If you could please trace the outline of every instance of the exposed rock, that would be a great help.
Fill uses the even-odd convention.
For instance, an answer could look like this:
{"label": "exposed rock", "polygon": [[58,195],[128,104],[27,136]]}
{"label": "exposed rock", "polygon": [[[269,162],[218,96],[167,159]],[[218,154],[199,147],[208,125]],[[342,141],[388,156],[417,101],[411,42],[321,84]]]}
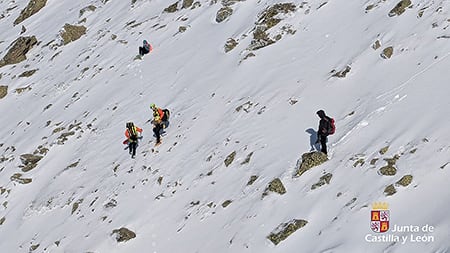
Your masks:
{"label": "exposed rock", "polygon": [[379,40],[377,40],[377,42],[376,40],[372,46],[373,49],[376,50],[381,47],[381,44]]}
{"label": "exposed rock", "polygon": [[250,44],[248,48],[250,50],[257,50],[272,44],[275,43],[275,40],[271,39],[267,33],[266,34],[267,28],[263,26],[257,26],[254,31],[253,34],[253,39]]}
{"label": "exposed rock", "polygon": [[37,40],[35,36],[30,36],[32,37],[20,37],[13,42],[12,43],[8,52],[7,53],[0,62],[0,68],[6,65],[15,64],[19,63],[27,59],[26,54],[33,46],[37,44]]}
{"label": "exposed rock", "polygon": [[81,26],[71,25],[66,23],[64,26],[63,30],[60,35],[63,40],[63,44],[65,45],[69,44],[69,43],[77,40],[86,33],[87,28],[85,26]]}
{"label": "exposed rock", "polygon": [[386,196],[390,196],[395,194],[397,192],[394,186],[395,185],[390,184],[392,185],[387,186],[384,191],[384,193]]}
{"label": "exposed rock", "polygon": [[252,175],[247,183],[247,186],[249,186],[253,184],[258,178],[258,176],[254,175]]}
{"label": "exposed rock", "polygon": [[267,196],[269,193],[270,192],[274,192],[279,194],[282,195],[286,193],[286,190],[282,182],[279,178],[275,178],[277,179],[272,180],[269,184],[265,190],[263,194],[263,197]]}
{"label": "exposed rock", "polygon": [[224,21],[233,14],[233,9],[229,7],[223,7],[217,11],[216,18],[216,22],[219,23],[220,23]]}
{"label": "exposed rock", "polygon": [[326,184],[329,184],[331,180],[332,176],[332,174],[330,173],[328,173],[326,174],[321,177],[320,176],[319,182],[318,182],[313,185],[312,184],[311,190],[313,190],[322,186]]}
{"label": "exposed rock", "polygon": [[302,155],[302,162],[299,169],[298,169],[294,175],[296,177],[300,177],[303,173],[312,168],[318,166],[327,161],[328,161],[328,159],[327,155],[321,152],[309,152],[311,153],[306,153]]}
{"label": "exposed rock", "polygon": [[187,29],[187,27],[185,26],[180,26],[178,30],[181,34],[182,33],[186,31]]}
{"label": "exposed rock", "polygon": [[296,10],[296,5],[292,3],[278,3],[269,7],[261,13],[259,14],[259,18],[254,29],[253,34],[253,39],[249,45],[248,50],[257,50],[261,48],[265,47],[274,43],[282,37],[279,33],[275,39],[270,38],[267,32],[269,29],[277,25],[281,20],[280,15],[287,14]]}
{"label": "exposed rock", "polygon": [[47,0],[30,0],[27,6],[21,12],[18,18],[14,21],[14,25],[16,25],[20,23],[26,19],[30,17],[42,9],[46,4]]}
{"label": "exposed rock", "polygon": [[20,35],[21,34],[25,33],[27,29],[25,28],[27,27],[23,26],[22,26],[21,31]]}
{"label": "exposed rock", "polygon": [[385,166],[381,168],[380,167],[379,173],[386,176],[394,176],[396,174],[397,170],[393,165],[389,165]]}
{"label": "exposed rock", "polygon": [[182,4],[182,8],[187,8],[191,7],[194,1],[195,0],[183,0]]}
{"label": "exposed rock", "polygon": [[338,72],[335,71],[337,70],[332,70],[331,73],[335,73],[331,76],[335,77],[342,78],[346,77],[347,73],[349,73],[351,69],[351,67],[347,65],[344,69]]}
{"label": "exposed rock", "polygon": [[238,2],[246,1],[244,0],[222,0],[221,3],[223,6],[230,6]]}
{"label": "exposed rock", "polygon": [[226,53],[234,49],[238,44],[238,43],[235,39],[231,38],[229,38],[225,44],[224,49],[225,53]]}
{"label": "exposed rock", "polygon": [[404,176],[400,179],[400,180],[396,182],[396,186],[401,186],[405,187],[409,185],[412,181],[413,177],[412,175],[406,175]]}
{"label": "exposed rock", "polygon": [[2,99],[7,95],[8,87],[8,86],[1,85],[0,88],[0,99]]}
{"label": "exposed rock", "polygon": [[21,184],[27,184],[32,182],[32,179],[30,178],[22,178],[22,174],[20,173],[16,173],[14,174],[10,177],[11,182],[12,181],[14,181]]}
{"label": "exposed rock", "polygon": [[251,158],[253,154],[253,152],[252,152],[248,154],[246,158],[242,163],[241,161],[241,165],[243,165],[249,163]]}
{"label": "exposed rock", "polygon": [[410,0],[402,0],[389,12],[389,16],[392,17],[397,15],[398,16],[399,16],[405,12],[406,8],[408,8],[412,4]]}
{"label": "exposed rock", "polygon": [[56,142],[60,145],[63,145],[65,141],[67,141],[69,136],[74,135],[75,133],[74,131],[70,131],[72,132],[62,133],[58,138],[58,142]]}
{"label": "exposed rock", "polygon": [[264,11],[260,14],[260,17],[257,23],[259,25],[264,25],[266,29],[269,29],[274,26],[278,24],[282,19],[276,18],[281,14],[287,14],[296,10],[296,5],[293,3],[278,3],[271,6]]}
{"label": "exposed rock", "polygon": [[27,172],[33,169],[37,166],[37,163],[44,157],[42,156],[31,154],[22,154],[20,157],[21,161],[24,166],[23,165],[22,170],[23,172]]}
{"label": "exposed rock", "polygon": [[31,245],[29,250],[30,252],[35,251],[38,247],[39,249],[40,244],[34,244],[36,245]]}
{"label": "exposed rock", "polygon": [[388,176],[392,176],[396,174],[397,174],[397,169],[395,168],[395,164],[400,157],[401,156],[396,155],[392,158],[386,158],[384,159],[388,164],[380,169],[379,172],[382,175]]}
{"label": "exposed rock", "polygon": [[19,75],[19,77],[29,77],[33,75],[38,69],[34,69],[32,70],[26,71]]}
{"label": "exposed rock", "polygon": [[361,166],[365,164],[365,160],[362,158],[358,159],[353,165],[353,167]]}
{"label": "exposed rock", "polygon": [[0,220],[0,225],[3,225],[4,221],[6,220],[5,217],[2,217]]}
{"label": "exposed rock", "polygon": [[370,165],[375,165],[376,163],[379,159],[377,158],[375,158],[371,160]]}
{"label": "exposed rock", "polygon": [[115,234],[117,242],[123,242],[127,241],[136,237],[136,233],[124,227],[121,227],[123,228],[113,230],[112,233],[112,235]]}
{"label": "exposed rock", "polygon": [[379,152],[382,156],[383,155],[388,151],[389,147],[390,146],[385,146],[387,147],[383,147]]}
{"label": "exposed rock", "polygon": [[391,46],[386,48],[385,48],[381,54],[380,56],[385,59],[387,59],[391,58],[391,57],[393,54],[393,47]]}
{"label": "exposed rock", "polygon": [[233,151],[232,153],[228,155],[224,161],[226,167],[228,167],[234,160],[236,153],[236,151]]}
{"label": "exposed rock", "polygon": [[222,207],[225,208],[233,202],[231,200],[227,200],[222,203]]}
{"label": "exposed rock", "polygon": [[178,11],[178,2],[176,2],[174,3],[168,7],[164,9],[164,12],[173,13],[177,11]]}
{"label": "exposed rock", "polygon": [[83,16],[86,11],[92,11],[92,12],[96,10],[97,7],[93,5],[88,5],[90,6],[84,7],[84,8],[80,10],[79,15],[79,17]]}
{"label": "exposed rock", "polygon": [[293,233],[304,226],[309,222],[305,220],[299,220],[295,219],[293,220],[282,224],[277,227],[274,232],[273,232],[267,237],[273,244],[277,245],[282,241],[286,239]]}
{"label": "exposed rock", "polygon": [[72,206],[72,209],[71,214],[73,214],[77,211],[75,210],[78,210],[79,206],[83,201],[83,199],[79,199],[79,200],[75,202]]}

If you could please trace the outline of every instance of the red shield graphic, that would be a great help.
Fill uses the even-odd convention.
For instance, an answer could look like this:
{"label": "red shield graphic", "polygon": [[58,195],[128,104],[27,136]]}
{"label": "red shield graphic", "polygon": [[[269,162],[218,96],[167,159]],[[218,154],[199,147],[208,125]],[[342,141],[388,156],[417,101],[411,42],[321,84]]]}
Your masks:
{"label": "red shield graphic", "polygon": [[371,224],[370,224],[372,231],[379,233],[383,233],[389,230],[389,223],[390,215],[389,210],[372,210],[371,213]]}

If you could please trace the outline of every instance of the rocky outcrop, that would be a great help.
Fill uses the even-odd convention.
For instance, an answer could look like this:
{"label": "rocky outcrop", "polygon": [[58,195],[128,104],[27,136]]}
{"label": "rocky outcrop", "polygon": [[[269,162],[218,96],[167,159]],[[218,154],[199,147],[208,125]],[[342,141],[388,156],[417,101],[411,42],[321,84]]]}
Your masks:
{"label": "rocky outcrop", "polygon": [[277,245],[282,241],[288,238],[288,237],[299,229],[305,226],[308,222],[308,221],[300,219],[299,220],[295,219],[293,220],[282,224],[277,227],[274,232],[273,232],[267,237],[273,244]]}
{"label": "rocky outcrop", "polygon": [[308,170],[314,167],[318,166],[327,161],[328,161],[328,159],[327,155],[321,152],[309,152],[311,153],[306,153],[302,155],[302,161],[299,168],[297,170],[294,175],[294,177],[298,177],[300,176]]}
{"label": "rocky outcrop", "polygon": [[322,186],[326,184],[329,184],[331,180],[332,176],[332,174],[330,173],[328,173],[326,174],[321,177],[320,176],[319,182],[318,182],[313,185],[312,184],[311,190],[313,190]]}
{"label": "rocky outcrop", "polygon": [[380,56],[385,59],[388,59],[392,57],[393,53],[393,51],[394,51],[392,46],[385,48],[381,54]]}
{"label": "rocky outcrop", "polygon": [[47,0],[30,0],[28,4],[25,9],[22,10],[18,18],[14,21],[14,25],[16,25],[20,23],[26,19],[30,17],[41,10],[46,4]]}
{"label": "rocky outcrop", "polygon": [[0,88],[0,99],[4,98],[7,94],[8,88],[8,86],[1,85]]}
{"label": "rocky outcrop", "polygon": [[396,182],[396,186],[401,186],[405,187],[409,185],[410,184],[411,184],[413,177],[412,175],[407,175],[403,176],[400,180]]}
{"label": "rocky outcrop", "polygon": [[71,25],[66,23],[64,26],[63,30],[60,35],[63,40],[63,44],[65,45],[69,44],[69,43],[77,40],[86,33],[87,28],[85,26],[81,26]]}
{"label": "rocky outcrop", "polygon": [[117,242],[125,242],[132,239],[136,237],[136,233],[124,227],[121,227],[123,228],[113,230],[112,233],[112,235],[115,235]]}
{"label": "rocky outcrop", "polygon": [[406,8],[408,8],[412,4],[410,0],[402,0],[389,12],[389,16],[391,17],[395,16],[399,16],[405,12]]}
{"label": "rocky outcrop", "polygon": [[23,172],[27,172],[33,169],[37,166],[37,163],[44,157],[42,156],[31,154],[24,154],[20,156],[20,157],[22,164],[23,164],[22,169]]}
{"label": "rocky outcrop", "polygon": [[236,155],[236,153],[234,150],[232,153],[228,155],[224,161],[225,166],[227,167],[233,162]]}
{"label": "rocky outcrop", "polygon": [[37,44],[37,40],[35,36],[32,36],[28,37],[20,37],[14,41],[11,45],[9,50],[7,53],[0,62],[0,68],[6,65],[16,64],[21,62],[27,59],[26,55],[31,48],[35,45]]}
{"label": "rocky outcrop", "polygon": [[262,197],[268,196],[269,192],[274,192],[279,194],[282,195],[286,193],[286,190],[282,182],[279,178],[275,178],[277,179],[272,180],[267,187],[264,192]]}
{"label": "rocky outcrop", "polygon": [[219,23],[223,22],[224,21],[228,18],[233,14],[233,9],[229,7],[223,7],[217,11],[216,18],[216,22]]}
{"label": "rocky outcrop", "polygon": [[340,71],[336,72],[336,70],[333,70],[330,72],[334,74],[331,76],[341,78],[347,77],[345,76],[350,72],[351,68],[351,67],[347,65],[345,68]]}
{"label": "rocky outcrop", "polygon": [[170,13],[174,13],[174,12],[178,11],[178,2],[176,2],[172,4],[163,10],[165,11],[164,12]]}

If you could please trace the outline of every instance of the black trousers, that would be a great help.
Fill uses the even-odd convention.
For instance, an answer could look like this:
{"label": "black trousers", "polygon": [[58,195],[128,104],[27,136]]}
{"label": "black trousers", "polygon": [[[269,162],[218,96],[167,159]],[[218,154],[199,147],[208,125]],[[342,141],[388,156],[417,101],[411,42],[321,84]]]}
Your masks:
{"label": "black trousers", "polygon": [[325,153],[326,155],[327,153],[327,136],[325,135],[318,135],[318,137],[321,147],[321,152]]}
{"label": "black trousers", "polygon": [[142,57],[145,53],[146,54],[150,52],[143,47],[139,47],[139,53]]}
{"label": "black trousers", "polygon": [[155,124],[153,128],[153,131],[156,137],[156,141],[158,144],[161,140],[161,137],[160,132],[162,128],[163,130],[163,127],[161,123],[159,124]]}
{"label": "black trousers", "polygon": [[137,142],[129,142],[129,147],[128,145],[129,149],[129,153],[133,156],[135,156],[136,152],[137,144]]}

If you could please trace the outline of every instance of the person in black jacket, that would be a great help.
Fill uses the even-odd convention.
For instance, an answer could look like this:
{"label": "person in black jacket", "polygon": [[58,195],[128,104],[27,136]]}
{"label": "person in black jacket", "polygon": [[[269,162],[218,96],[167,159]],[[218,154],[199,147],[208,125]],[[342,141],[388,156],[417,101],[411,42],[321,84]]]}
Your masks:
{"label": "person in black jacket", "polygon": [[321,147],[321,151],[325,154],[327,154],[327,144],[326,146],[327,141],[327,137],[331,128],[330,118],[327,116],[323,110],[320,110],[316,112],[317,114],[320,118],[319,125],[317,133],[317,139],[316,144],[320,142]]}

